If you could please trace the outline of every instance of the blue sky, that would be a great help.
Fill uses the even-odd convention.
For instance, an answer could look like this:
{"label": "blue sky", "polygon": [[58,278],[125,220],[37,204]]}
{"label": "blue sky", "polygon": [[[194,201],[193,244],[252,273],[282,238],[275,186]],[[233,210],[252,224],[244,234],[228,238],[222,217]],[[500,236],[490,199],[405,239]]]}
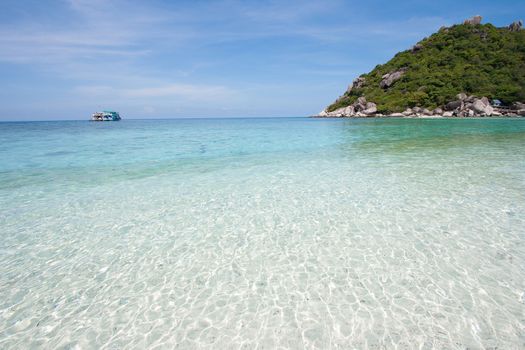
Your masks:
{"label": "blue sky", "polygon": [[0,120],[85,119],[94,111],[102,109],[116,109],[126,118],[294,116],[308,115],[319,111],[341,94],[355,77],[388,60],[397,52],[408,48],[443,25],[459,23],[468,17],[479,14],[487,21],[501,27],[525,16],[525,1],[342,1],[338,0],[316,1],[179,1],[157,0],[142,1],[126,0],[2,0],[0,15]]}

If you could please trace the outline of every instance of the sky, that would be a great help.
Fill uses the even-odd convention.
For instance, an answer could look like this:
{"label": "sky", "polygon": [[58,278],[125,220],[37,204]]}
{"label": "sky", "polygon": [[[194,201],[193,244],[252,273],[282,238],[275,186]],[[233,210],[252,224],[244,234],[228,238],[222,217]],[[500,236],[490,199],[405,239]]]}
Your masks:
{"label": "sky", "polygon": [[124,118],[245,117],[307,116],[317,113],[343,93],[354,78],[389,60],[397,52],[407,49],[442,26],[452,25],[474,15],[483,15],[483,22],[503,26],[525,17],[525,1],[457,1],[444,0],[438,1],[350,1],[336,0],[314,1],[249,1],[221,0],[215,1],[131,0],[0,0],[0,121],[17,120],[88,119],[94,111],[109,109],[119,111]]}

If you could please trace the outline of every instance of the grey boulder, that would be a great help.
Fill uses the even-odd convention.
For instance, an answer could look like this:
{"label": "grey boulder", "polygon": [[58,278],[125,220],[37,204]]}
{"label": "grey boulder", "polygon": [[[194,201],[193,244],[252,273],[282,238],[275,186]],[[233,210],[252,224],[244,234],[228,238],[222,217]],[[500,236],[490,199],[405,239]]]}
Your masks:
{"label": "grey boulder", "polygon": [[403,76],[407,70],[406,68],[401,68],[401,69],[388,73],[382,76],[382,80],[380,83],[380,87],[384,89],[386,89],[390,87],[391,86]]}
{"label": "grey boulder", "polygon": [[516,21],[510,24],[508,27],[509,30],[515,32],[520,31],[522,29],[523,23],[520,19],[519,21]]}
{"label": "grey boulder", "polygon": [[349,86],[347,90],[347,93],[349,93],[354,90],[363,87],[366,81],[366,79],[367,78],[360,76],[353,81],[352,85]]}
{"label": "grey boulder", "polygon": [[368,115],[375,114],[377,111],[377,107],[375,103],[369,102],[366,105],[366,110],[365,108],[362,112],[363,114]]}
{"label": "grey boulder", "polygon": [[463,103],[462,101],[451,101],[445,105],[445,110],[450,111],[452,111],[462,107]]}
{"label": "grey boulder", "polygon": [[478,16],[473,16],[473,17],[464,21],[464,24],[467,25],[477,25],[481,24],[482,18],[481,16],[477,15]]}

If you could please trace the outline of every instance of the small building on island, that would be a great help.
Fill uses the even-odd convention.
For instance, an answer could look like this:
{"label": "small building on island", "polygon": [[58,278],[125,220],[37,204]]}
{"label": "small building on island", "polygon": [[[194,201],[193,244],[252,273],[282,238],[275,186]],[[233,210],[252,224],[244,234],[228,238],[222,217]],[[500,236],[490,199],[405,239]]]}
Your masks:
{"label": "small building on island", "polygon": [[503,105],[501,101],[498,99],[494,99],[491,101],[491,105],[494,107],[501,107]]}

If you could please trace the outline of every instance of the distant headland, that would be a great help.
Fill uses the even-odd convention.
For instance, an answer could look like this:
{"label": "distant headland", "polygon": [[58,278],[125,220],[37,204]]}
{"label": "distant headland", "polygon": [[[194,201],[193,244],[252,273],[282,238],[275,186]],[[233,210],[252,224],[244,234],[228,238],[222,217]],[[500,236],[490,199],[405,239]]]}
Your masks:
{"label": "distant headland", "polygon": [[481,16],[474,16],[461,24],[442,28],[437,32],[419,42],[410,49],[397,54],[385,64],[376,66],[372,71],[356,78],[343,95],[315,117],[380,117],[384,116],[403,117],[441,116],[450,117],[513,116],[525,116],[525,31],[521,20],[514,22],[507,27],[498,28],[490,24],[481,24],[482,20]]}

